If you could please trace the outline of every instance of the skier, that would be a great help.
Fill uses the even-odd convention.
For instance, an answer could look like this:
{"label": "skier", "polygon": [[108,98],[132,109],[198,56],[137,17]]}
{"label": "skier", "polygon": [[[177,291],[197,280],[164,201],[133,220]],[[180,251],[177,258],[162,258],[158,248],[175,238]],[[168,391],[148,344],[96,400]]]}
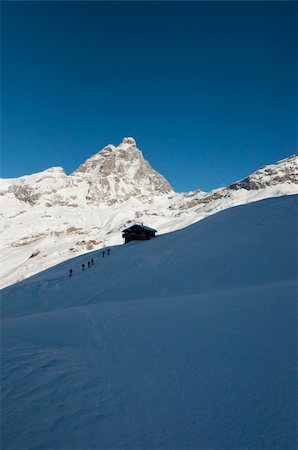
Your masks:
{"label": "skier", "polygon": [[108,248],[107,253],[109,256],[110,252],[110,249]]}
{"label": "skier", "polygon": [[88,268],[90,268],[90,261],[88,261],[88,262],[87,265],[88,263]]}
{"label": "skier", "polygon": [[105,255],[105,251],[103,249],[102,256],[103,258]]}
{"label": "skier", "polygon": [[83,262],[82,266],[82,270],[83,272],[85,268],[85,264]]}
{"label": "skier", "polygon": [[74,270],[70,269],[69,274],[70,278],[72,275],[73,271]]}
{"label": "skier", "polygon": [[91,262],[91,264],[94,265],[94,261],[92,257]]}

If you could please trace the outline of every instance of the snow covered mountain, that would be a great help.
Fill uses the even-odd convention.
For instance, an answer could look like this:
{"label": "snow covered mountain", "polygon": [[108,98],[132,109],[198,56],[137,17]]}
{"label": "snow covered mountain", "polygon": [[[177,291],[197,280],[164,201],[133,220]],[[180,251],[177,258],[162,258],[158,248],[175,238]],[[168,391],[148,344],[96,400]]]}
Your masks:
{"label": "snow covered mountain", "polygon": [[141,151],[136,146],[136,141],[132,138],[124,138],[123,142],[117,147],[109,145],[99,152],[90,158],[76,170],[71,175],[89,183],[90,187],[86,196],[88,204],[100,204],[104,202],[110,205],[126,201],[133,197],[146,202],[151,201],[152,197],[173,192],[172,188],[165,178],[155,171],[144,158]]}
{"label": "snow covered mountain", "polygon": [[[97,251],[71,259],[3,290],[1,303],[2,359],[1,403],[2,421],[2,449],[232,449],[297,449],[296,416],[296,375],[297,357],[295,333],[295,313],[297,284],[296,235],[298,195],[269,199],[222,211],[184,229],[158,237],[148,242],[139,242],[113,247],[110,256],[104,258]],[[92,257],[95,265],[82,271],[80,266]],[[73,277],[67,276],[72,267]]]}
{"label": "snow covered mountain", "polygon": [[133,197],[142,201],[151,202],[153,197],[166,194],[173,193],[173,189],[167,181],[151,167],[137,147],[133,138],[124,138],[123,142],[117,147],[109,145],[88,159],[68,177],[62,167],[51,168],[43,172],[14,179],[1,179],[1,195],[8,196],[31,206],[44,206],[48,207],[63,206],[77,207],[82,206],[97,206],[103,204],[110,206],[116,203],[122,203]]}
{"label": "snow covered mountain", "polygon": [[73,256],[107,245],[122,243],[121,230],[128,222],[142,221],[158,230],[159,234],[182,228],[220,210],[233,206],[270,197],[298,193],[298,158],[294,156],[264,168],[230,186],[207,192],[199,190],[187,193],[176,193],[164,177],[155,171],[144,158],[133,138],[125,138],[119,146],[109,145],[88,159],[69,176],[61,167],[54,167],[39,173],[14,179],[0,179],[0,219],[2,264],[0,270],[1,282],[0,287],[9,285]]}

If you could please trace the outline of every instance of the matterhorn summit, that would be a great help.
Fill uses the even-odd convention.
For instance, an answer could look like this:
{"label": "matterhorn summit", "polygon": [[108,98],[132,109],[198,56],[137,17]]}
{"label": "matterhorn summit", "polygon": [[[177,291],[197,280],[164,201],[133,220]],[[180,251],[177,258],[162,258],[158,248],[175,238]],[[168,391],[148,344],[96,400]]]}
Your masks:
{"label": "matterhorn summit", "polygon": [[136,146],[136,142],[134,138],[132,137],[125,137],[122,142],[122,145],[126,145],[131,146],[129,145]]}
{"label": "matterhorn summit", "polygon": [[144,158],[142,152],[137,148],[136,141],[131,137],[125,137],[121,143],[116,147],[110,144],[88,159],[77,169],[71,175],[88,182],[90,186],[87,195],[87,202],[93,204],[98,204],[104,202],[111,205],[125,201],[132,197],[136,198],[142,201],[152,201],[154,196],[159,195],[167,194],[173,191],[172,187],[164,177],[154,170]]}

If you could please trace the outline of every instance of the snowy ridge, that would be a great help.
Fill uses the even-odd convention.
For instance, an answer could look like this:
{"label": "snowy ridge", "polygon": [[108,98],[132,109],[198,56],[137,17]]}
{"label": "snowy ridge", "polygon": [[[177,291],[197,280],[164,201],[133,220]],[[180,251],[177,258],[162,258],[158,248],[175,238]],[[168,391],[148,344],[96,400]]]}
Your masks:
{"label": "snowy ridge", "polygon": [[161,234],[185,227],[221,210],[234,206],[271,197],[298,193],[298,158],[294,156],[259,170],[250,176],[227,187],[205,192],[198,190],[187,193],[176,193],[164,177],[157,173],[144,158],[133,138],[125,138],[118,146],[109,145],[85,161],[79,168],[69,175],[60,167],[54,167],[42,172],[13,179],[0,179],[0,245],[3,262],[0,269],[0,288],[12,284],[69,258],[104,246],[123,243],[120,231],[128,222],[141,221],[156,229]]}
{"label": "snowy ridge", "polygon": [[[1,449],[18,449],[22,448],[55,449],[69,448],[92,449],[123,448],[182,449],[257,448],[284,449],[297,448],[296,418],[296,390],[295,307],[297,288],[296,234],[298,199],[298,195],[264,200],[220,212],[182,230],[164,235],[147,242],[134,242],[130,245],[112,247],[110,256],[104,257],[97,251],[71,259],[2,291],[2,434]],[[95,264],[89,269],[81,270],[81,265],[93,256]],[[67,276],[71,267],[74,271],[73,277]]]}

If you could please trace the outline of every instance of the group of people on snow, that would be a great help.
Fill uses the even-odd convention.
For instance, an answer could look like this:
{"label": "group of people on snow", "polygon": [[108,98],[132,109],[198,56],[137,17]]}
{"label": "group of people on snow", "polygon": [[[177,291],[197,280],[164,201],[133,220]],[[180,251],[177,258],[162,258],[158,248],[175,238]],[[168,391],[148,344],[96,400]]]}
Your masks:
{"label": "group of people on snow", "polygon": [[[92,264],[93,266],[94,264],[94,260],[92,257],[91,260],[87,262],[87,267],[90,268]],[[73,269],[70,269],[69,272],[69,277],[72,277],[73,273]],[[105,257],[105,252],[106,254],[105,250],[102,250],[102,257]],[[82,266],[82,271],[84,271],[86,266],[85,267],[85,263],[83,263]],[[110,250],[108,247],[107,251],[107,255],[110,255]]]}

